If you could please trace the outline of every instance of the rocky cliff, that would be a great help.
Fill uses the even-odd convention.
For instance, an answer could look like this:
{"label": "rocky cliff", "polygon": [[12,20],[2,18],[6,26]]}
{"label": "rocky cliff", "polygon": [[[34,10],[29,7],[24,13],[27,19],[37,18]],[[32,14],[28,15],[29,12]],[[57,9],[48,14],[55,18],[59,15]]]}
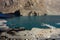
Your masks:
{"label": "rocky cliff", "polygon": [[47,1],[48,5],[47,3],[47,9],[48,15],[60,15],[60,0],[49,0]]}
{"label": "rocky cliff", "polygon": [[34,13],[38,15],[39,16],[40,15],[49,14],[47,15],[52,15],[56,14],[57,16],[57,13],[60,14],[59,11],[60,13],[60,4],[59,6],[60,1],[58,0],[0,0],[0,12],[7,13],[11,13],[17,11],[15,10],[19,10],[21,14],[21,15],[25,16],[32,15],[30,16],[34,15]]}
{"label": "rocky cliff", "polygon": [[19,5],[18,6],[18,1],[16,0],[1,0],[0,3],[0,11],[6,13],[15,12],[13,11],[17,10]]}
{"label": "rocky cliff", "polygon": [[0,3],[0,12],[7,13],[15,12],[16,10],[20,10],[21,14],[21,15],[25,16],[32,15],[30,16],[34,15],[34,12],[39,14],[36,15],[44,15],[42,14],[46,13],[46,7],[44,3],[45,3],[44,0],[1,0]]}

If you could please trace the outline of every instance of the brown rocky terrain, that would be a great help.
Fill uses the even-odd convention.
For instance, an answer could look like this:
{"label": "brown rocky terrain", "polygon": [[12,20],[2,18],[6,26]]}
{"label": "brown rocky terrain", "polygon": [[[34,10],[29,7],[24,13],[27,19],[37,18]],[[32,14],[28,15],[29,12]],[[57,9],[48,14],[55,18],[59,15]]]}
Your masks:
{"label": "brown rocky terrain", "polygon": [[0,3],[0,11],[3,12],[4,12],[8,13],[9,11],[9,13],[14,11],[18,9],[18,1],[16,0],[1,0]]}
{"label": "brown rocky terrain", "polygon": [[34,11],[38,16],[41,15],[47,14],[50,15],[55,15],[56,14],[57,16],[57,13],[60,14],[59,11],[60,13],[60,3],[59,5],[60,1],[58,0],[0,0],[0,12],[7,13],[11,13],[17,11],[15,10],[19,10],[21,14],[21,15],[25,16],[32,15],[30,16],[34,15]]}

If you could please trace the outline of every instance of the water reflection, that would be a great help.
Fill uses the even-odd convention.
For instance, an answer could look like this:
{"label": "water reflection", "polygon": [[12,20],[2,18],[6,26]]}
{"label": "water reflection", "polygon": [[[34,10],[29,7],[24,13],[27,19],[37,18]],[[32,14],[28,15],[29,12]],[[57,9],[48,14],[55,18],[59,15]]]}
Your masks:
{"label": "water reflection", "polygon": [[[26,29],[30,29],[34,27],[43,28],[48,28],[40,25],[43,23],[46,23],[52,25],[53,26],[60,27],[54,23],[59,23],[60,21],[60,16],[33,16],[29,17],[25,16],[24,17],[22,16],[20,17],[16,17],[8,19],[7,18],[8,23],[6,24],[10,25],[8,26],[12,28],[17,27],[25,27]],[[12,25],[11,26],[11,24],[12,24]]]}

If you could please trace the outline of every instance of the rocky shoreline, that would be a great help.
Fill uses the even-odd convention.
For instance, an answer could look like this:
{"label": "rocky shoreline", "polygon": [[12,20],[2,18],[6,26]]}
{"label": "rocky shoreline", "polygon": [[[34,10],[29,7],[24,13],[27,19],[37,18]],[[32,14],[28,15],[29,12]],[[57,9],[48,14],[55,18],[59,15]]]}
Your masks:
{"label": "rocky shoreline", "polygon": [[[1,34],[0,35],[0,39],[3,40],[40,40],[43,39],[41,40],[50,39],[54,39],[52,38],[56,39],[54,38],[59,38],[60,30],[59,32],[60,29],[59,28],[51,29],[43,29],[37,28],[33,28],[30,30],[17,31],[13,30],[15,31],[4,32]],[[56,37],[56,35],[57,35],[57,36]],[[54,37],[53,38],[53,36],[54,36]]]}

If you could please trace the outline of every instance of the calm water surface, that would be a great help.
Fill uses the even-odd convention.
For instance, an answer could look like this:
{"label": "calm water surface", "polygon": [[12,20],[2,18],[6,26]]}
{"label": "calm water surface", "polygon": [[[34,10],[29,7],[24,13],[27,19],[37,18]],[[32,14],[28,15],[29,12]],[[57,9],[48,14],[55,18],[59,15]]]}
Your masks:
{"label": "calm water surface", "polygon": [[45,26],[41,26],[42,23],[51,25],[55,27],[60,28],[60,25],[55,24],[58,23],[60,23],[60,16],[33,16],[29,17],[25,16],[20,16],[22,17],[15,17],[6,19],[8,22],[7,23],[10,28],[21,27],[25,27],[26,29],[30,29],[34,27],[41,28],[49,28]]}

